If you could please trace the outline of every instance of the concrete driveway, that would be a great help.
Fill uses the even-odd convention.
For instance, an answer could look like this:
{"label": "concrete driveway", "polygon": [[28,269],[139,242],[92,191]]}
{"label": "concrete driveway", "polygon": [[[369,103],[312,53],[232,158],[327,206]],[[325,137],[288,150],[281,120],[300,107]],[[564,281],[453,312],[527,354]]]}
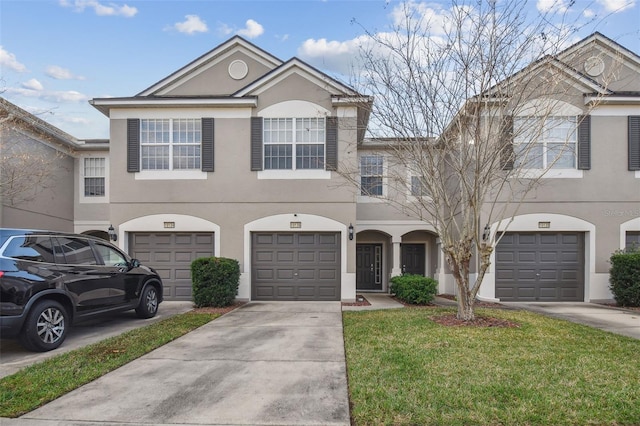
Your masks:
{"label": "concrete driveway", "polygon": [[15,420],[1,419],[9,425],[109,424],[146,425],[180,424],[199,425],[223,424],[228,425],[350,425],[348,394],[340,302],[252,302],[46,405]]}
{"label": "concrete driveway", "polygon": [[124,332],[150,324],[193,309],[193,302],[183,302],[167,301],[160,304],[158,312],[154,318],[142,320],[138,318],[133,310],[106,315],[92,320],[79,323],[70,328],[66,339],[58,349],[44,353],[32,352],[25,349],[15,340],[4,339],[0,340],[0,378],[10,375],[27,366],[75,349],[118,335]]}
{"label": "concrete driveway", "polygon": [[513,308],[528,310],[556,318],[590,326],[595,328],[630,337],[640,339],[640,311],[636,311],[613,308],[593,303],[579,302],[530,302],[526,303],[508,302],[501,302],[501,304]]}

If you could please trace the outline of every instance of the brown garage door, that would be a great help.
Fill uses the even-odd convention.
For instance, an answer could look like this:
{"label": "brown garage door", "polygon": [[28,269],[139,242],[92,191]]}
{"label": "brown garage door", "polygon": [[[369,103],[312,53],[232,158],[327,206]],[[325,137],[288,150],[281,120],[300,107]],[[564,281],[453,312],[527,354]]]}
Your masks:
{"label": "brown garage door", "polygon": [[252,233],[252,300],[288,300],[307,301],[340,300],[340,233],[274,233]]}
{"label": "brown garage door", "polygon": [[214,233],[132,233],[129,245],[131,256],[140,260],[142,264],[149,266],[155,269],[163,280],[165,300],[184,301],[192,300],[192,286],[190,268],[192,261],[200,257],[211,257],[214,253]]}
{"label": "brown garage door", "polygon": [[503,301],[584,301],[584,234],[572,232],[557,233],[549,232],[547,233],[506,233],[496,248],[496,297]]}

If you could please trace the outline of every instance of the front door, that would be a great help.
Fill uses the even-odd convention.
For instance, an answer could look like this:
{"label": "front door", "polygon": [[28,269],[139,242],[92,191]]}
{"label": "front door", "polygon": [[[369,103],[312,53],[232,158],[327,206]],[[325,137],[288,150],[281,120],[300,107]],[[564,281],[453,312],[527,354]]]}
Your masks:
{"label": "front door", "polygon": [[357,261],[356,270],[356,290],[382,290],[382,244],[356,244],[356,257]]}
{"label": "front door", "polygon": [[425,275],[425,244],[402,244],[401,248],[402,258],[402,270],[403,274]]}

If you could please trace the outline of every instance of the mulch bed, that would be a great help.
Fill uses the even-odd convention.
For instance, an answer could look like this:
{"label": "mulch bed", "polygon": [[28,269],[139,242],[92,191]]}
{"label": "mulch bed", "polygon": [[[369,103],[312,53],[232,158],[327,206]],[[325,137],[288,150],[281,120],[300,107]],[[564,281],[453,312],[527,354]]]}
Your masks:
{"label": "mulch bed", "polygon": [[464,321],[457,318],[455,313],[431,317],[433,321],[443,326],[452,327],[488,327],[511,328],[519,328],[520,325],[511,321],[499,318],[476,316],[475,320],[471,321]]}

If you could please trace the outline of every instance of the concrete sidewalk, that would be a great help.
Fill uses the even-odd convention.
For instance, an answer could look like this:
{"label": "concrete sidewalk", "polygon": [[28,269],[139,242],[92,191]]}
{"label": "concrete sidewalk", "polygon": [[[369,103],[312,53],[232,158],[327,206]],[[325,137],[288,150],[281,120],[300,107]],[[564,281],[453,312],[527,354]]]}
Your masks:
{"label": "concrete sidewalk", "polygon": [[502,305],[511,308],[528,310],[552,317],[586,325],[602,330],[638,339],[640,339],[640,312],[610,307],[593,303],[581,302],[531,302],[527,303],[509,302],[501,302]]}
{"label": "concrete sidewalk", "polygon": [[252,302],[50,403],[15,420],[2,419],[2,425],[65,425],[72,424],[181,425],[350,425],[350,418],[340,302]]}

